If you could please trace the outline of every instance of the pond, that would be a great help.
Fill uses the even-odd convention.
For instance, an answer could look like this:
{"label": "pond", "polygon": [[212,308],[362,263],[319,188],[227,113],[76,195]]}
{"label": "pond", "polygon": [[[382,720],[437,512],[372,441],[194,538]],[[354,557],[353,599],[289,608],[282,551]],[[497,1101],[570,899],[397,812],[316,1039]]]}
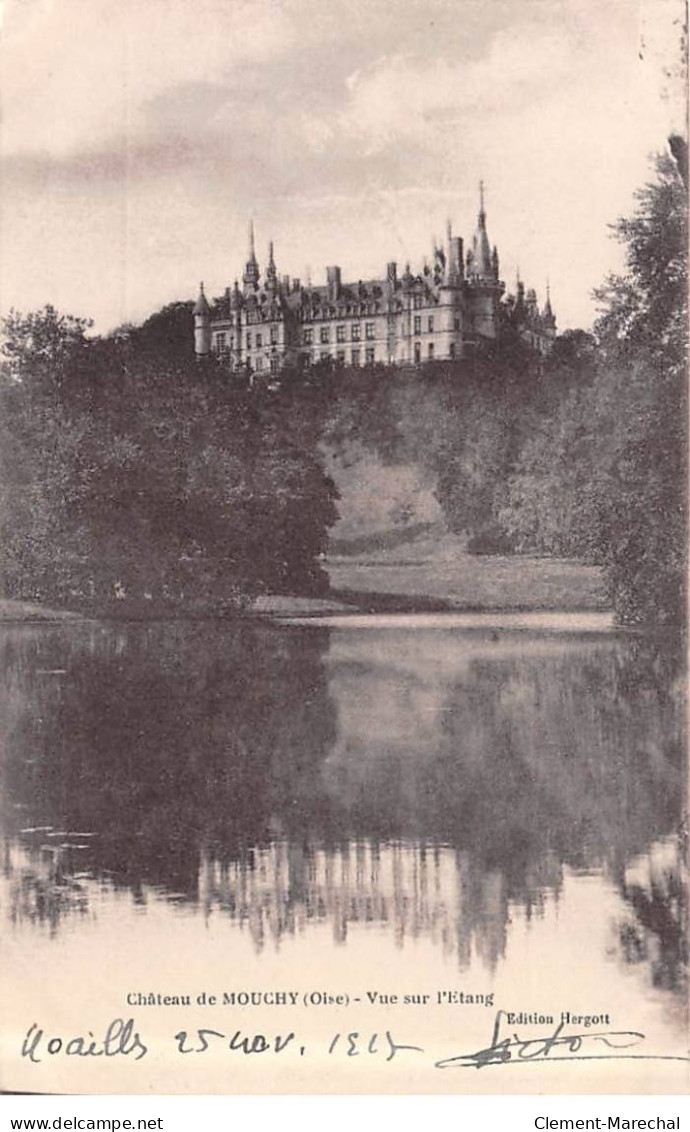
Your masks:
{"label": "pond", "polygon": [[[149,1061],[84,1065],[60,1062],[60,1087],[109,1091],[233,1091],[236,1087],[291,1091],[308,1081],[308,1056],[265,1064],[242,1062],[239,1084],[220,1055],[183,1064],[174,1080],[167,1045],[180,1027],[301,1029],[310,1049],[324,1052],[334,1033],[388,1031],[431,1054],[398,1056],[386,1071],[358,1062],[356,1083],[346,1062],[332,1060],[327,1089],[567,1090],[578,1082],[554,1064],[548,1080],[507,1068],[431,1076],[429,1067],[444,1054],[488,1046],[496,1009],[517,1014],[520,1033],[541,1034],[562,1012],[610,1020],[598,1029],[643,1032],[650,1054],[669,1056],[685,1053],[686,953],[681,832],[685,776],[682,654],[611,630],[602,616],[505,621],[388,615],[285,623],[104,625],[5,628],[0,633],[2,767],[4,998],[13,1005],[2,1037],[8,1088],[54,1088],[55,1061],[28,1064],[17,1052],[32,1022],[54,1033],[101,1030],[112,1017],[133,1018],[157,1049]],[[672,1089],[665,1064],[631,1060],[637,1085]]]}

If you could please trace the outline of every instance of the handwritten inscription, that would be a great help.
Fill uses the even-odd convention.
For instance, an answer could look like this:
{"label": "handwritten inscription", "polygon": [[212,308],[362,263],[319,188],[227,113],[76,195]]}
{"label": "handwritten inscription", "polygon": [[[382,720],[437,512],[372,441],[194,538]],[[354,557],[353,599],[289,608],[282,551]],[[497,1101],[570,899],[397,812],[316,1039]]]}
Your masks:
{"label": "handwritten inscription", "polygon": [[57,1035],[46,1035],[45,1030],[34,1023],[28,1031],[22,1044],[21,1055],[36,1064],[44,1060],[46,1054],[52,1057],[59,1055],[83,1057],[100,1057],[131,1056],[135,1060],[139,1060],[148,1054],[148,1047],[141,1038],[132,1019],[124,1021],[118,1017],[109,1024],[102,1039],[96,1039],[90,1029],[87,1034],[68,1037]]}
{"label": "handwritten inscription", "polygon": [[[563,1020],[551,1031],[536,1037],[520,1037],[516,1031],[504,1034],[504,1024],[515,1016],[499,1010],[495,1017],[490,1043],[486,1047],[470,1052],[453,1054],[431,1062],[436,1069],[463,1068],[481,1069],[490,1066],[572,1060],[578,1061],[633,1057],[648,1060],[690,1061],[688,1057],[624,1052],[643,1043],[646,1035],[638,1031],[585,1031],[566,1033]],[[148,1054],[149,1047],[132,1019],[117,1018],[109,1023],[102,1037],[96,1037],[91,1029],[86,1034],[70,1036],[49,1034],[36,1023],[32,1024],[22,1041],[21,1056],[35,1065],[57,1056],[88,1058],[126,1057],[138,1062]],[[293,1030],[272,1035],[259,1032],[249,1033],[239,1029],[218,1030],[208,1027],[178,1031],[172,1038],[175,1052],[182,1055],[200,1055],[220,1050],[245,1056],[264,1055],[284,1055],[288,1050],[303,1058],[309,1050]],[[400,1055],[425,1054],[424,1047],[394,1037],[390,1029],[379,1032],[353,1030],[333,1034],[318,1046],[318,1052],[333,1057],[376,1057],[388,1064]]]}

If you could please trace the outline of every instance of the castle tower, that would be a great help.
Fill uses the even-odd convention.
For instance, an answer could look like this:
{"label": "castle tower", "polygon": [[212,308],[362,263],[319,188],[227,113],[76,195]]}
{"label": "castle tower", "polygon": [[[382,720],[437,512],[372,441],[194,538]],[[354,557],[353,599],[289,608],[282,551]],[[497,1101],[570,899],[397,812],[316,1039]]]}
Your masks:
{"label": "castle tower", "polygon": [[443,359],[459,359],[463,352],[463,294],[462,290],[463,272],[463,258],[462,239],[453,236],[450,218],[446,226],[446,236],[442,264],[442,275],[438,282],[438,305],[434,323],[435,331],[434,356]]}
{"label": "castle tower", "polygon": [[484,198],[484,183],[480,180],[480,205],[476,230],[473,238],[472,247],[467,256],[468,286],[467,291],[470,325],[473,332],[484,338],[495,339],[498,332],[498,309],[500,298],[504,288],[498,277],[499,269],[498,251],[495,246],[492,254],[487,231]]}
{"label": "castle tower", "polygon": [[249,228],[249,253],[243,277],[244,290],[246,294],[254,291],[258,286],[260,275],[259,268],[255,252],[255,242],[253,221],[250,221]]}
{"label": "castle tower", "polygon": [[211,313],[209,305],[205,295],[203,282],[201,281],[199,295],[193,309],[195,333],[195,352],[197,357],[203,357],[209,354],[211,345],[210,317]]}

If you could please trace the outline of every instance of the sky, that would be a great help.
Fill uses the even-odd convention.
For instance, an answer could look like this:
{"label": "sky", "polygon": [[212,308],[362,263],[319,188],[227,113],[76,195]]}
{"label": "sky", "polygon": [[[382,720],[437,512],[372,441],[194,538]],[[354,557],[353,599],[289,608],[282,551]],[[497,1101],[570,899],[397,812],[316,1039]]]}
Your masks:
{"label": "sky", "polygon": [[634,190],[649,178],[651,153],[664,149],[669,131],[686,132],[679,45],[684,11],[682,0],[96,0],[0,0],[0,314],[52,304],[63,312],[93,318],[98,332],[141,319],[168,302],[195,296],[202,278],[209,294],[219,294],[244,270],[249,217],[254,219],[260,263],[272,238],[279,272],[322,283],[327,264],[340,264],[345,280],[379,276],[392,259],[418,270],[450,218],[455,233],[469,239],[476,223],[479,179],[485,182],[489,237],[500,248],[502,278],[512,290],[517,269],[543,300],[547,276],[560,329],[590,325],[595,312],[591,293],[622,255],[606,226],[631,210]]}

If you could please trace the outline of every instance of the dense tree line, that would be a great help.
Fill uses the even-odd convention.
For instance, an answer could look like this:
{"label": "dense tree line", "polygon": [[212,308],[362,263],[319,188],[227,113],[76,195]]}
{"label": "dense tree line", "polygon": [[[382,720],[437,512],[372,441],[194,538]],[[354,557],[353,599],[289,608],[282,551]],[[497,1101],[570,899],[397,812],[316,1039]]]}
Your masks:
{"label": "dense tree line", "polygon": [[613,230],[626,249],[626,273],[611,275],[596,294],[601,312],[595,327],[595,346],[587,363],[585,379],[572,382],[564,397],[537,417],[537,427],[522,450],[510,476],[500,518],[516,546],[584,556],[603,564],[612,602],[621,621],[683,622],[686,562],[687,392],[687,195],[681,174],[669,157],[657,162],[657,178],[637,193],[637,208],[632,218],[619,220]]}
{"label": "dense tree line", "polygon": [[[6,320],[0,401],[0,562],[4,595],[72,606],[184,606],[185,610],[234,608],[257,591],[320,593],[328,583],[320,561],[335,513],[335,488],[323,470],[317,446],[320,433],[318,406],[300,411],[309,392],[293,385],[279,391],[230,383],[220,367],[161,348],[171,322],[169,312],[137,329],[125,328],[106,339],[89,339],[85,321],[60,315],[50,307],[29,316],[13,314]],[[180,321],[177,307],[172,312],[172,323]]]}

